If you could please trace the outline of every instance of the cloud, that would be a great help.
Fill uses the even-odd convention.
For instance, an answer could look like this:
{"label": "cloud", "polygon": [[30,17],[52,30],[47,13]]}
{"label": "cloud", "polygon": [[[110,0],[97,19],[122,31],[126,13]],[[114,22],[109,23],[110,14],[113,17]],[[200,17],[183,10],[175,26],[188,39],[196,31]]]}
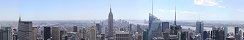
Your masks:
{"label": "cloud", "polygon": [[227,8],[224,6],[218,6],[216,7],[223,8]]}
{"label": "cloud", "polygon": [[[218,2],[220,1],[214,0],[194,0],[194,4],[202,6],[214,6],[218,5]],[[223,2],[223,1],[222,0],[222,2]]]}

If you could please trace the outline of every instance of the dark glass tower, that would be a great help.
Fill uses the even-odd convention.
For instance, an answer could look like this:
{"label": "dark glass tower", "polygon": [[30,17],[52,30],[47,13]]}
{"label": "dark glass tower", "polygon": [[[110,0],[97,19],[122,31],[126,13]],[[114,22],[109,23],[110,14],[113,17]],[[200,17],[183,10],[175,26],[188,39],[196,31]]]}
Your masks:
{"label": "dark glass tower", "polygon": [[49,27],[44,27],[44,40],[46,40],[50,38],[51,36],[50,37],[51,33],[51,28]]}

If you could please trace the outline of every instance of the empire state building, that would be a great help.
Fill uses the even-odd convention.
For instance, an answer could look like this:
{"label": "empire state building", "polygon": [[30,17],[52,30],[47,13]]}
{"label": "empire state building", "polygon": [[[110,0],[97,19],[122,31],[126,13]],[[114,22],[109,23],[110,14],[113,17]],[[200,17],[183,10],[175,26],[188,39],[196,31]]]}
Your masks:
{"label": "empire state building", "polygon": [[108,37],[107,35],[108,39],[113,40],[114,33],[113,35],[114,32],[113,29],[113,15],[110,7],[110,11],[108,17]]}

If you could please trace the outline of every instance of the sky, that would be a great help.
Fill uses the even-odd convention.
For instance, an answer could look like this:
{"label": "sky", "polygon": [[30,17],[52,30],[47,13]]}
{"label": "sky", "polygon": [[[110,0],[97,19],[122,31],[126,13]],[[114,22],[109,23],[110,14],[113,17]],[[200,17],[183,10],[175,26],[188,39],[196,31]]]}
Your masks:
{"label": "sky", "polygon": [[[0,0],[0,21],[11,21],[18,20],[19,16],[21,16],[22,20],[106,20],[108,16],[110,6],[110,2],[111,4],[112,12],[114,16],[114,19],[136,20],[148,20],[148,17],[149,13],[152,13],[152,0]],[[153,0],[153,15],[157,16],[159,19],[164,20],[173,20],[174,18],[174,13],[175,9],[174,9],[176,6],[177,20],[215,20],[234,21],[244,21],[244,6],[243,4],[244,0]]]}

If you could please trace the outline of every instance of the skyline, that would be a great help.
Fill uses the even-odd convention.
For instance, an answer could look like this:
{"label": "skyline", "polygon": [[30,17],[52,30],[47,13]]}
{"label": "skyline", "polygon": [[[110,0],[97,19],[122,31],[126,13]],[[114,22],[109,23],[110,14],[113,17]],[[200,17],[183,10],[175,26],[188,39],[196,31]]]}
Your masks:
{"label": "skyline", "polygon": [[[114,17],[114,19],[121,19],[140,20],[148,20],[148,16],[151,11],[151,2],[152,0],[22,0],[23,1],[17,0],[0,0],[0,21],[7,20],[18,20],[20,14],[23,20],[103,20],[107,19],[107,17],[109,13],[109,9],[110,1],[111,1],[112,5],[112,9]],[[241,4],[243,0],[177,0],[176,3],[177,16],[177,20],[199,20],[200,17],[201,19],[202,20],[217,20],[236,21],[240,21],[244,20],[244,19],[241,19],[244,12],[244,5],[239,5],[237,4]],[[174,0],[154,0],[154,10],[153,14],[159,18],[159,19],[166,20],[174,20]]]}

